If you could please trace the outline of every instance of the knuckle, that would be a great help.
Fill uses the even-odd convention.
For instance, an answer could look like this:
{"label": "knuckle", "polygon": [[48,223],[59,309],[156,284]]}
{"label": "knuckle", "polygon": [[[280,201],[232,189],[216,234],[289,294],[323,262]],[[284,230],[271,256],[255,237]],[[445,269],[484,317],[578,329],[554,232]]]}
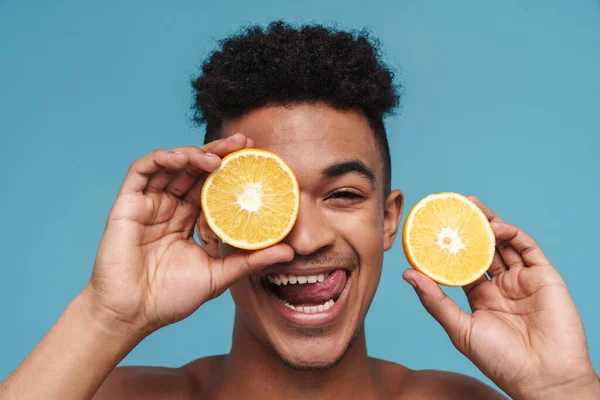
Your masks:
{"label": "knuckle", "polygon": [[173,169],[169,168],[165,166],[161,166],[162,170],[168,175],[174,175],[177,171]]}
{"label": "knuckle", "polygon": [[141,164],[142,166],[143,160],[144,159],[138,159],[131,163],[129,167],[129,172],[134,172],[140,169]]}
{"label": "knuckle", "polygon": [[163,149],[156,149],[152,151],[149,154],[150,157],[153,158],[158,156],[165,152],[165,150]]}
{"label": "knuckle", "polygon": [[244,260],[246,265],[250,267],[252,267],[254,263],[251,256],[251,252],[247,251],[244,254]]}
{"label": "knuckle", "polygon": [[175,186],[168,186],[167,189],[173,196],[178,197],[182,196],[184,192],[184,191],[179,188]]}
{"label": "knuckle", "polygon": [[524,265],[522,261],[517,259],[518,260],[513,260],[507,263],[508,268],[510,269],[512,268],[523,267]]}
{"label": "knuckle", "polygon": [[197,178],[199,174],[197,170],[190,166],[187,167],[183,169],[183,174],[189,178],[191,179],[195,179]]}
{"label": "knuckle", "polygon": [[501,242],[496,246],[499,248],[500,251],[502,251],[513,247],[512,246],[509,242],[503,242],[505,241]]}
{"label": "knuckle", "polygon": [[163,149],[156,149],[131,163],[129,169],[131,170],[135,170],[142,165],[148,160],[153,160],[161,154],[165,152],[165,150]]}
{"label": "knuckle", "polygon": [[537,249],[538,248],[534,245],[530,245],[523,248],[521,252],[521,255],[524,256],[528,254],[533,252],[533,251]]}
{"label": "knuckle", "polygon": [[176,151],[180,152],[189,153],[189,152],[194,150],[195,148],[192,146],[181,146],[174,148],[170,151]]}
{"label": "knuckle", "polygon": [[508,226],[510,230],[510,239],[508,240],[512,240],[516,238],[520,235],[520,228],[517,226],[513,224],[509,224]]}

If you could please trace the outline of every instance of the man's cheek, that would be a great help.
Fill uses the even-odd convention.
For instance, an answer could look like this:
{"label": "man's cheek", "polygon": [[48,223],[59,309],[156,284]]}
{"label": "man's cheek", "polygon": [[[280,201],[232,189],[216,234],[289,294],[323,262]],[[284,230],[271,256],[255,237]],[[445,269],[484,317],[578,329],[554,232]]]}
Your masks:
{"label": "man's cheek", "polygon": [[237,309],[242,312],[247,313],[253,309],[256,300],[252,298],[253,292],[250,280],[246,277],[241,279],[232,285],[229,289],[232,297]]}

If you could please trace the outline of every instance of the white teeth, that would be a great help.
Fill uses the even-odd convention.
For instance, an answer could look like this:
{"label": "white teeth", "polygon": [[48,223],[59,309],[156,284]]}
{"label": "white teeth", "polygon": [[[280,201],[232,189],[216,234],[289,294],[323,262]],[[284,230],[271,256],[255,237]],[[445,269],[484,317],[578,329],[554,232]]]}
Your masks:
{"label": "white teeth", "polygon": [[293,310],[296,310],[296,307],[295,306],[288,303],[287,301],[283,300],[282,301],[284,304],[285,305],[289,308]]}
{"label": "white teeth", "polygon": [[301,284],[322,282],[327,279],[330,274],[329,272],[323,274],[300,276],[295,275],[275,274],[277,275],[271,274],[267,275],[268,281],[279,286],[279,285],[296,284],[296,283]]}
{"label": "white teeth", "polygon": [[293,310],[298,312],[309,313],[315,313],[324,312],[330,308],[336,303],[332,298],[325,303],[321,305],[315,306],[295,306],[288,303],[284,300],[281,301],[289,308]]}
{"label": "white teeth", "polygon": [[323,306],[325,311],[326,310],[328,309],[335,304],[335,301],[332,299],[328,300]]}

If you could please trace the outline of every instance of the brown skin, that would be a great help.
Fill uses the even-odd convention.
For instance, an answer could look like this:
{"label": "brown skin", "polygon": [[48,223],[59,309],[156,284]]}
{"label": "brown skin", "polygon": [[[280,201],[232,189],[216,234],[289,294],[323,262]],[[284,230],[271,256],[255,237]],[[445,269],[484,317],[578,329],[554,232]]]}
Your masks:
{"label": "brown skin", "polygon": [[[347,390],[336,392],[342,386],[351,383],[338,375],[336,368],[324,373],[329,381],[327,387],[315,387],[312,375],[289,377],[285,371],[277,372],[288,379],[295,379],[282,388],[276,389],[289,391],[261,393],[262,387],[256,384],[265,378],[257,378],[253,383],[248,377],[241,386],[231,385],[225,386],[228,356],[220,355],[199,359],[181,368],[172,369],[157,367],[120,367],[115,370],[100,389],[93,399],[127,400],[133,398],[141,398],[149,400],[172,399],[281,399],[283,392],[288,399],[328,399],[337,400],[341,398],[358,399],[436,399],[444,400],[483,399],[493,400],[506,398],[482,382],[471,377],[447,371],[431,370],[411,370],[401,365],[379,359],[369,358],[369,366],[370,374],[376,377],[375,387],[351,393]],[[237,377],[242,377],[249,372],[247,368]],[[358,381],[353,387],[360,387]]]}
{"label": "brown skin", "polygon": [[[384,251],[390,248],[397,234],[404,199],[398,190],[384,196],[379,157],[366,119],[358,112],[337,110],[316,104],[293,107],[264,107],[224,124],[224,138],[203,146],[154,151],[132,164],[110,213],[89,284],[71,302],[54,326],[10,376],[0,384],[0,399],[40,398],[49,399],[102,399],[283,398],[438,399],[503,398],[499,393],[473,378],[442,371],[413,371],[400,365],[368,357],[363,324],[380,278]],[[464,313],[434,282],[414,269],[405,270],[402,277],[413,286],[424,307],[445,329],[455,347],[508,395],[517,399],[600,399],[600,382],[591,363],[582,322],[564,282],[533,239],[517,227],[506,223],[475,198],[471,198],[490,219],[497,241],[497,253],[487,275],[464,288],[472,313]],[[295,229],[282,243],[256,252],[236,251],[219,243],[203,220],[199,202],[200,188],[208,173],[219,167],[221,157],[244,147],[262,147],[280,153],[297,173],[303,198]],[[139,367],[114,368],[134,347],[155,330],[186,317],[229,288],[237,305],[232,349],[228,355],[200,359],[178,369]],[[257,278],[270,271],[309,271],[314,264],[332,262],[349,269],[348,298],[338,319],[322,329],[300,329],[281,323],[271,312]],[[374,172],[374,185],[355,172],[325,180],[321,173],[328,165],[350,159],[359,160]],[[361,194],[358,199],[338,195],[341,189]],[[194,231],[198,230],[204,249],[193,240]]]}
{"label": "brown skin", "polygon": [[[291,108],[264,107],[227,122],[223,128],[223,137],[242,132],[251,139],[254,147],[270,150],[280,155],[295,172],[301,191],[301,208],[294,229],[283,241],[294,250],[295,258],[289,263],[276,265],[267,269],[292,267],[297,271],[309,271],[311,258],[358,260],[350,276],[352,291],[344,311],[335,324],[324,329],[299,329],[287,325],[271,311],[260,281],[263,270],[239,280],[230,288],[236,307],[232,349],[229,355],[199,359],[179,369],[128,367],[116,369],[97,394],[97,398],[114,398],[119,393],[125,398],[144,395],[150,398],[250,398],[279,398],[283,392],[287,398],[419,398],[433,396],[437,398],[504,398],[491,388],[472,378],[443,371],[412,371],[400,365],[368,357],[363,324],[380,279],[384,252],[391,247],[396,237],[402,213],[403,195],[397,189],[385,197],[381,158],[366,118],[359,112],[337,110],[321,105],[299,105]],[[357,173],[351,173],[332,179],[324,179],[321,173],[330,165],[348,160],[359,160],[376,174],[374,183]],[[218,240],[201,216],[196,226],[203,246],[211,257],[221,258],[234,253],[234,249]],[[356,193],[361,198],[348,198],[336,196],[341,190]]]}
{"label": "brown skin", "polygon": [[[283,271],[290,266],[300,274],[308,274],[311,267],[306,261],[313,259],[322,260],[341,259],[346,261],[319,263],[320,267],[338,266],[352,268],[350,277],[352,291],[344,311],[335,324],[324,331],[312,329],[300,330],[287,325],[268,307],[271,302],[262,288],[258,274],[239,280],[230,289],[236,305],[236,330],[234,337],[242,335],[255,340],[244,340],[244,348],[263,353],[260,357],[272,360],[274,368],[281,363],[280,357],[298,368],[322,368],[334,363],[342,357],[353,337],[363,341],[362,325],[376,290],[380,277],[384,252],[391,247],[397,232],[403,204],[402,192],[394,191],[384,200],[383,170],[372,133],[365,118],[356,112],[341,112],[322,106],[301,105],[293,108],[269,107],[256,110],[226,124],[222,131],[227,136],[242,131],[254,141],[255,146],[275,152],[283,158],[296,174],[301,192],[300,211],[293,229],[283,241],[294,250],[295,259],[286,265],[278,265],[266,271]],[[323,179],[322,172],[331,165],[348,160],[359,160],[376,174],[375,185],[357,173],[350,173],[335,179]],[[225,256],[235,251],[232,247],[222,244],[218,250],[215,242],[211,241],[209,251]],[[202,224],[199,229],[202,238],[210,238],[210,233]],[[339,197],[348,192],[362,196],[358,198]],[[352,265],[351,259],[358,260],[357,266]],[[273,358],[272,347],[279,356]]]}

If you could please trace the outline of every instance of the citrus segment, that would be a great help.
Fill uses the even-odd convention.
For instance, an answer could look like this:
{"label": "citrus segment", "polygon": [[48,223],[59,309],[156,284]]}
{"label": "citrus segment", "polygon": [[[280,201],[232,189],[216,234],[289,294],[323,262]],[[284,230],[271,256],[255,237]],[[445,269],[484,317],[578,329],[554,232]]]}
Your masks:
{"label": "citrus segment", "polygon": [[299,187],[295,176],[287,164],[276,154],[261,149],[243,149],[225,156],[219,168],[209,175],[202,188],[201,199],[202,208],[207,222],[214,233],[224,242],[238,248],[252,250],[264,248],[279,243],[291,230],[297,217],[299,206]]}
{"label": "citrus segment", "polygon": [[488,219],[478,207],[466,197],[456,193],[436,193],[428,196],[419,201],[408,214],[403,231],[403,246],[406,257],[412,267],[426,275],[438,283],[448,286],[463,286],[473,282],[483,275],[491,265],[495,252],[495,238]]}

